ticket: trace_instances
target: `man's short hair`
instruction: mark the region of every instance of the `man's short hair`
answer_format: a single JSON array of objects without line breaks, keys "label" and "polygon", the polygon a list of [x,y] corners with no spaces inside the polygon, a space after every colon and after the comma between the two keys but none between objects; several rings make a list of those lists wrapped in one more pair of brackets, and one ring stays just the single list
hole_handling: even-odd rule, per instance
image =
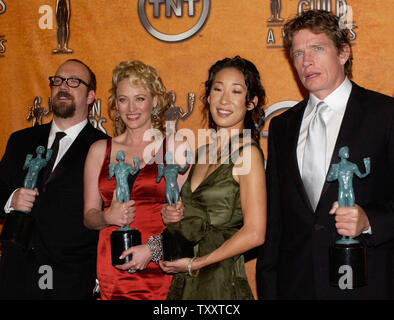
[{"label": "man's short hair", "polygon": [[88,71],[90,78],[89,82],[88,91],[93,90],[95,93],[97,86],[96,77],[94,73],[85,63],[80,60],[76,59],[69,59],[64,62],[64,63],[69,62],[76,62],[82,64]]},{"label": "man's short hair", "polygon": [[348,59],[345,64],[344,68],[345,74],[348,78],[352,78],[352,63],[353,57],[350,40],[350,33],[346,26],[340,22],[339,18],[331,12],[323,10],[310,10],[302,12],[302,14],[291,19],[284,24],[284,45],[290,55],[292,51],[292,42],[294,34],[299,31],[304,29],[308,29],[315,34],[324,33],[326,34],[328,38],[332,40],[337,49],[338,53],[341,52],[344,46],[348,45],[350,49],[350,54]]}]

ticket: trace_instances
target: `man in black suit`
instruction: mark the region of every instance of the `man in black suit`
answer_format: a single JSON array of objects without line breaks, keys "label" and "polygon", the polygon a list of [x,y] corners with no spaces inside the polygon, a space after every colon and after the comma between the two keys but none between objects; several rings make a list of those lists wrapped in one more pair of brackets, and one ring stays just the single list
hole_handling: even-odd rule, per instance
[{"label": "man in black suit", "polygon": [[[258,295],[260,299],[385,299],[393,297],[393,275],[394,213],[393,209],[394,183],[394,99],[390,97],[365,89],[350,81],[352,61],[352,54],[348,30],[341,28],[337,17],[326,11],[317,10],[306,12],[286,23],[284,42],[302,84],[310,92],[308,97],[286,112],[272,119],[269,130],[267,174],[268,209],[266,242],[259,250],[256,269]],[[350,289],[329,286],[329,246],[343,235],[354,237],[367,246],[367,286]],[[350,151],[350,161],[355,162],[361,170],[364,166],[362,158],[371,157],[371,174],[365,178],[353,180],[356,203],[354,207],[337,207],[338,184],[325,181],[331,163],[339,162],[338,151],[342,146],[348,146]]]},{"label": "man in black suit", "polygon": [[[30,212],[35,220],[28,251],[4,242],[0,262],[0,299],[88,299],[92,297],[96,276],[96,249],[98,237],[97,232],[86,229],[83,224],[83,174],[85,158],[92,142],[108,137],[92,126],[87,120],[89,107],[94,103],[96,86],[96,77],[87,65],[77,59],[70,59],[63,63],[50,80],[53,119],[51,123],[32,127],[15,132],[9,138],[6,149],[0,164],[0,203],[11,216],[12,209]],[[40,145],[59,150],[52,155],[54,162],[51,170],[49,165],[40,172],[37,187],[32,190],[22,187],[26,173],[22,168],[27,154],[35,154],[35,149]]]}]

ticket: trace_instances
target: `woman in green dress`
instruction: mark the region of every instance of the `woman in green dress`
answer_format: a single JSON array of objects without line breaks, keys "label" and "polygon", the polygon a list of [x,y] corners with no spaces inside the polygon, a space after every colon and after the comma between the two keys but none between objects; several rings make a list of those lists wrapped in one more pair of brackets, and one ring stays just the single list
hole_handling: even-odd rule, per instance
[{"label": "woman in green dress", "polygon": [[196,155],[196,162],[192,167],[188,178],[181,191],[181,198],[175,206],[165,206],[162,210],[163,219],[170,233],[193,243],[195,256],[191,258],[184,258],[173,261],[161,261],[160,266],[166,272],[175,274],[167,298],[192,300],[197,299],[254,299],[246,277],[243,253],[263,243],[265,238],[266,224],[266,190],[263,154],[259,145],[260,132],[264,123],[264,112],[262,107],[265,99],[265,92],[261,84],[257,68],[248,60],[237,56],[218,61],[209,69],[209,77],[205,84],[204,106],[214,138],[212,143],[199,148]]}]

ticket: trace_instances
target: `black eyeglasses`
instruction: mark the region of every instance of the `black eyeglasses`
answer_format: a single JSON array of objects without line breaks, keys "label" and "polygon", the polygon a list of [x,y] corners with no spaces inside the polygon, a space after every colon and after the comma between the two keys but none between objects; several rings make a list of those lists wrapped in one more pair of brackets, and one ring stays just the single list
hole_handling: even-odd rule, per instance
[{"label": "black eyeglasses", "polygon": [[71,88],[75,88],[79,87],[81,83],[88,87],[89,87],[89,84],[88,84],[84,81],[78,78],[71,77],[69,78],[65,78],[58,76],[51,76],[50,78],[49,76],[50,85],[53,86],[59,86],[65,81],[68,87],[69,86]]}]

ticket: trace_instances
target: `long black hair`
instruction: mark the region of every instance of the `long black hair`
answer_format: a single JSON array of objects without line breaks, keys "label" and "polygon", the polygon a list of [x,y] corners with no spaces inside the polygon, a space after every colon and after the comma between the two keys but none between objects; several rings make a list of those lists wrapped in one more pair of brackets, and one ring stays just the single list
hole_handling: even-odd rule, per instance
[{"label": "long black hair", "polygon": [[[259,144],[260,133],[264,125],[265,119],[265,114],[263,108],[265,101],[265,91],[261,83],[259,72],[254,64],[248,60],[240,57],[241,56],[236,56],[233,58],[225,58],[218,61],[210,67],[208,79],[205,83],[205,92],[202,98],[205,112],[205,118],[208,114],[209,127],[216,130],[217,126],[212,117],[208,100],[213,82],[215,77],[218,72],[225,68],[234,68],[240,71],[244,76],[245,82],[247,89],[245,106],[247,106],[251,103],[255,104],[253,110],[247,110],[244,121],[244,129],[251,129],[251,137]],[[256,96],[258,100],[256,105],[253,100]]]}]

